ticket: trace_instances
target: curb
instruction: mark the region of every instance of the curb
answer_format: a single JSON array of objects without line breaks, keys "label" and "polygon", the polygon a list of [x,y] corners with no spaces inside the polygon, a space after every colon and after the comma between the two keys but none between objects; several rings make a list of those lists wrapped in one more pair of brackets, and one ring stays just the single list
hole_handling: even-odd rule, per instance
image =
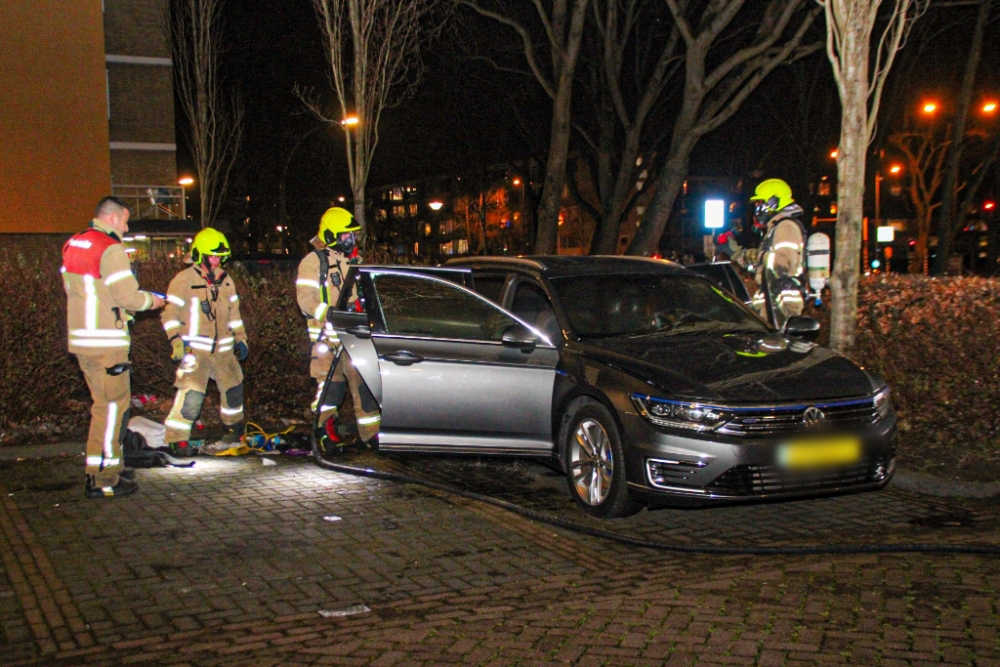
[{"label": "curb", "polygon": [[[938,477],[925,473],[897,468],[887,488],[940,497],[955,497],[979,499],[1000,497],[1000,482],[973,482],[950,480]],[[27,445],[7,447],[0,447],[0,460],[36,459],[66,455],[83,454],[84,444],[77,441],[42,445]]]},{"label": "curb", "polygon": [[944,479],[925,473],[897,468],[893,477],[888,486],[890,488],[939,497],[990,498],[1000,496],[1000,483],[994,482],[970,482]]}]

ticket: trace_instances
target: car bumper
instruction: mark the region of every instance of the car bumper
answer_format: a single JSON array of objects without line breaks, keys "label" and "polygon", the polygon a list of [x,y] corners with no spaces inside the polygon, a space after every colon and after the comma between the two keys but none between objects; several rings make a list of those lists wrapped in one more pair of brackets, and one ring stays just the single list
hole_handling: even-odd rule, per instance
[{"label": "car bumper", "polygon": [[778,449],[796,436],[746,438],[682,433],[657,429],[639,415],[622,414],[628,486],[632,497],[649,505],[697,505],[789,499],[879,490],[888,483],[894,471],[896,420],[893,414],[864,431],[850,434],[858,437],[861,444],[861,457],[852,463],[800,470],[789,470],[778,463]]}]

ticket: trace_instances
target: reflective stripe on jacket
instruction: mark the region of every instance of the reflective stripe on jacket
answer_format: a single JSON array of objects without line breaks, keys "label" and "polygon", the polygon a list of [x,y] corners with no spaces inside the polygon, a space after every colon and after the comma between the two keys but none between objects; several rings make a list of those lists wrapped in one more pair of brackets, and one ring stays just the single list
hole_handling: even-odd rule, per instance
[{"label": "reflective stripe on jacket", "polygon": [[[308,331],[311,342],[317,342],[322,334],[329,308],[336,305],[339,299],[342,285],[348,272],[349,262],[343,254],[327,248],[315,252],[311,252],[303,258],[299,265],[296,283],[296,291],[297,303],[308,321]],[[328,260],[325,294],[320,280],[321,262],[317,252],[325,252]],[[337,342],[336,334],[330,328],[324,338],[331,342]]]},{"label": "reflective stripe on jacket", "polygon": [[167,295],[167,303],[162,312],[161,320],[169,340],[178,335],[193,350],[210,353],[232,351],[236,342],[246,341],[247,337],[239,307],[239,300],[232,277],[222,271],[219,283],[212,283],[202,272],[201,267],[191,266],[177,274],[170,283]]},{"label": "reflective stripe on jacket", "polygon": [[128,322],[132,319],[130,313],[149,309],[155,303],[150,292],[140,290],[124,247],[113,230],[95,219],[89,229],[71,238],[64,246],[62,274],[67,298],[68,347],[72,354],[99,355],[113,349],[128,349],[130,345]]}]

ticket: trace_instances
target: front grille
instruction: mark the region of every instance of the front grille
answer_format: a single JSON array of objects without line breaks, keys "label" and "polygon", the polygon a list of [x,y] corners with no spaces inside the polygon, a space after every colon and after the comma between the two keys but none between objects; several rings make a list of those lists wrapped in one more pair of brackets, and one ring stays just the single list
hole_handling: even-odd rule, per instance
[{"label": "front grille", "polygon": [[[879,417],[874,404],[874,400],[870,398],[837,402],[821,403],[811,405],[779,406],[763,408],[741,408],[736,410],[734,419],[717,430],[721,433],[741,436],[760,437],[795,433],[811,427],[830,429],[851,430],[869,427],[876,423]],[[821,424],[807,424],[804,415],[809,408],[817,408],[824,414]]]},{"label": "front grille", "polygon": [[887,475],[887,464],[890,457],[879,456],[867,458],[848,467],[810,471],[790,471],[777,466],[739,465],[731,468],[708,485],[709,492],[733,496],[758,496],[785,493],[807,493],[882,482]]}]

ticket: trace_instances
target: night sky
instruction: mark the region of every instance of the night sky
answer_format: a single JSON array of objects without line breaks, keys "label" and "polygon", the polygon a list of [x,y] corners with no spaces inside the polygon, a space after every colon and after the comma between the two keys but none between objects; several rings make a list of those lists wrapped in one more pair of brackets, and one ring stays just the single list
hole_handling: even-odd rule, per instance
[{"label": "night sky", "polygon": [[[277,217],[281,175],[287,163],[286,187],[288,215],[298,225],[312,226],[313,213],[335,197],[349,194],[344,147],[338,130],[316,129],[319,123],[291,92],[296,83],[323,91],[333,106],[319,30],[310,0],[229,0],[226,7],[224,69],[226,80],[240,89],[247,107],[245,139],[232,179],[230,217],[250,216],[253,226],[273,224]],[[414,96],[384,114],[369,187],[432,174],[446,174],[506,159],[543,156],[548,142],[549,102],[533,78],[499,71],[467,54],[470,33],[489,49],[503,44],[511,36],[493,24],[464,15],[424,53],[425,72]],[[771,75],[726,125],[702,139],[693,156],[691,175],[755,180],[772,176],[785,177],[799,193],[815,176],[836,171],[826,154],[836,145],[839,129],[839,103],[825,52],[821,51]],[[929,95],[946,103],[957,96],[976,8],[931,9],[918,23],[906,49],[900,54],[886,93],[874,150],[882,145],[886,131],[898,123],[904,111]],[[977,92],[1000,93],[1000,53],[994,20],[988,32],[977,80]],[[182,148],[178,160],[183,170],[188,159]],[[995,178],[987,186],[995,191]]]}]

